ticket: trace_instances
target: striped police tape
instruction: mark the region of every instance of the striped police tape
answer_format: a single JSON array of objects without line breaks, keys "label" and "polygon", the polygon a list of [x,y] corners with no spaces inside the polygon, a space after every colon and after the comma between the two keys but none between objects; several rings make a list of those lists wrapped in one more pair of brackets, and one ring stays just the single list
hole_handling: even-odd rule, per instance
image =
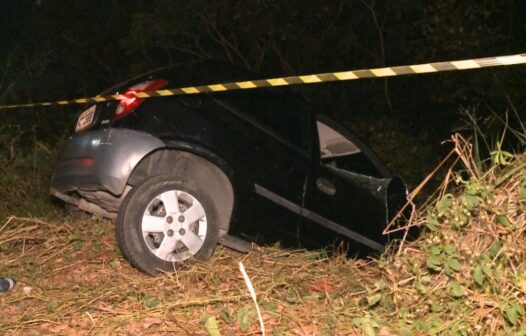
[{"label": "striped police tape", "polygon": [[128,93],[124,95],[120,94],[47,102],[5,105],[0,105],[0,109],[6,109],[49,106],[60,106],[76,104],[95,103],[133,98],[147,98],[195,94],[211,92],[252,89],[268,87],[284,86],[353,80],[367,78],[374,78],[431,73],[450,71],[456,71],[501,66],[506,66],[526,63],[526,53],[520,54],[473,59],[399,66],[335,72],[313,74],[297,76],[292,76],[234,82],[220,83],[169,89],[165,89],[147,92],[138,92]]}]

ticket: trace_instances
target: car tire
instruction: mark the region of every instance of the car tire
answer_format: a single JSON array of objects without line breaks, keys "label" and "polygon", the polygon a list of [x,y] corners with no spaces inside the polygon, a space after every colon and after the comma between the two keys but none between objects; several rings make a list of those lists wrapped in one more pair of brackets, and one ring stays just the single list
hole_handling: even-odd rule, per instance
[{"label": "car tire", "polygon": [[213,253],[217,244],[219,233],[218,210],[214,200],[210,198],[204,187],[175,174],[163,174],[148,178],[129,192],[120,207],[116,222],[116,233],[118,244],[124,257],[135,267],[143,272],[153,275],[163,271],[173,271],[183,265],[196,261],[203,261],[208,259]]}]

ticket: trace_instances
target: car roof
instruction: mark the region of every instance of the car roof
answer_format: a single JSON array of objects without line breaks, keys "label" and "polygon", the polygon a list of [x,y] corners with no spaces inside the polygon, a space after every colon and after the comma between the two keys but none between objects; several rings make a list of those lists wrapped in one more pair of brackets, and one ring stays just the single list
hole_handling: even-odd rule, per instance
[{"label": "car roof", "polygon": [[110,94],[115,91],[119,91],[137,83],[151,79],[160,78],[170,81],[170,88],[213,84],[220,83],[248,80],[260,78],[262,76],[253,72],[221,61],[208,60],[206,61],[194,61],[170,65],[155,69],[131,78],[107,89],[101,94]]}]

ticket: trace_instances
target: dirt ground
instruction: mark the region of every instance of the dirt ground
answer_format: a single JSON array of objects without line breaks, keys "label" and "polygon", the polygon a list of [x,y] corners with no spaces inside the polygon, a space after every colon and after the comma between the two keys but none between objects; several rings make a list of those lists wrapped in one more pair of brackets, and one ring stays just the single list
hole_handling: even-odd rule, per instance
[{"label": "dirt ground", "polygon": [[210,262],[193,265],[169,274],[152,277],[142,274],[133,268],[122,258],[115,243],[113,223],[103,220],[80,220],[67,219],[54,222],[46,222],[35,219],[9,217],[5,222],[0,233],[0,244],[3,248],[0,258],[0,277],[10,276],[18,282],[12,291],[0,295],[0,334],[6,335],[257,335],[261,333],[256,311],[239,268],[239,261],[243,263],[256,291],[267,333],[271,335],[346,335],[359,333],[352,323],[352,318],[361,315],[357,305],[348,303],[359,300],[365,291],[363,278],[370,278],[371,274],[361,274],[367,261],[355,261],[344,258],[329,258],[321,251],[288,251],[275,247],[259,248],[248,256],[219,246]]}]

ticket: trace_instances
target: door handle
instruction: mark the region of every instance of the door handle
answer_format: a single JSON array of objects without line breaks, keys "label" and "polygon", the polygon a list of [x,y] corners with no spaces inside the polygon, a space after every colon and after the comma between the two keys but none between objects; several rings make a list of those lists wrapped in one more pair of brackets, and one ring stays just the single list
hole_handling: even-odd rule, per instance
[{"label": "door handle", "polygon": [[324,193],[328,195],[332,196],[336,194],[336,189],[333,183],[332,183],[328,180],[324,178],[318,178],[316,181],[316,185],[318,189],[319,190]]}]

